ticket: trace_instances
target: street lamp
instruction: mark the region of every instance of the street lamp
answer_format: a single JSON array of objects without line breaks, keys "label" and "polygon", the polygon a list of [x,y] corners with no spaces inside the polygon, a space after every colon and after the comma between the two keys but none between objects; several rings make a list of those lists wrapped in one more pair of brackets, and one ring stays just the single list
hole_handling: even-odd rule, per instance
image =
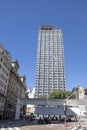
[{"label": "street lamp", "polygon": [[71,95],[66,98],[63,105],[64,105],[64,111],[65,119],[65,123],[66,125],[66,121],[67,109],[67,105],[68,99],[74,95],[74,94],[78,92],[73,92]]},{"label": "street lamp", "polygon": [[78,91],[74,92],[69,96],[65,99],[64,106],[64,111],[65,119],[65,123],[66,125],[66,121],[67,109],[68,99],[70,99],[73,95],[77,93],[77,92]]},{"label": "street lamp", "polygon": [[65,125],[66,123],[66,118],[67,106],[67,101],[65,101],[64,104],[64,109],[65,121]]}]

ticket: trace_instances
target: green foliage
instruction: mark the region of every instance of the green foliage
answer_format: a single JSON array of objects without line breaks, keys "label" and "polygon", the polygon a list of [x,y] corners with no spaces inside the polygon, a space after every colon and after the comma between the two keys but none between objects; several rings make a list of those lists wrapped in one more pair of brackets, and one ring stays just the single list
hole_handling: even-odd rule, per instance
[{"label": "green foliage", "polygon": [[[54,99],[65,99],[69,97],[69,95],[71,99],[72,97],[72,99],[76,97],[71,93],[73,92],[60,90],[59,91],[55,91],[50,94],[49,97],[49,98]],[[72,96],[71,97],[71,95],[72,95]]]},{"label": "green foliage", "polygon": [[38,97],[41,99],[46,99],[47,97],[48,96],[43,96],[45,95]]}]

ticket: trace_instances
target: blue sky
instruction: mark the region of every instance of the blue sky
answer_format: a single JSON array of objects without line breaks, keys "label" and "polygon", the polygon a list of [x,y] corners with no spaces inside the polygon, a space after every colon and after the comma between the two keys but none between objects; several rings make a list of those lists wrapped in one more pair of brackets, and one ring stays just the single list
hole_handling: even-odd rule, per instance
[{"label": "blue sky", "polygon": [[66,88],[68,90],[72,90],[73,87],[78,87],[76,86],[80,85],[84,87],[87,87],[87,0],[0,0],[0,43],[2,43],[6,50],[7,50],[11,53],[12,59],[12,60],[16,60],[16,58],[19,62],[20,67],[18,71],[20,75],[25,75],[27,79],[27,83],[28,87],[35,87],[35,83],[36,63],[36,59],[38,35],[38,29],[40,25],[48,25],[59,26],[62,28],[63,32],[64,49],[65,63]]}]

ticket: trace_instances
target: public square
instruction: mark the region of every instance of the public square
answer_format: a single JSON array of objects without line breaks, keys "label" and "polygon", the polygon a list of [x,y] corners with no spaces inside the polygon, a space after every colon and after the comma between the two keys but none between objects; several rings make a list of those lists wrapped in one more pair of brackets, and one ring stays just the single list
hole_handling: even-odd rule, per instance
[{"label": "public square", "polygon": [[1,123],[0,126],[0,130],[40,130],[38,129],[43,130],[69,130],[69,128],[64,126],[64,124],[38,124],[33,122],[31,123],[25,122],[25,125],[24,122],[20,121],[22,122],[17,121],[19,122],[15,122]]},{"label": "public square", "polygon": [[26,121],[24,122],[23,120],[19,121],[4,121],[0,122],[0,130],[87,130],[87,118],[83,118],[82,120],[81,118],[80,126],[81,124],[81,128],[77,128],[79,127],[79,122],[66,122],[66,125],[64,122],[58,123],[59,122],[48,124],[38,124],[37,121],[33,121],[33,122]]}]

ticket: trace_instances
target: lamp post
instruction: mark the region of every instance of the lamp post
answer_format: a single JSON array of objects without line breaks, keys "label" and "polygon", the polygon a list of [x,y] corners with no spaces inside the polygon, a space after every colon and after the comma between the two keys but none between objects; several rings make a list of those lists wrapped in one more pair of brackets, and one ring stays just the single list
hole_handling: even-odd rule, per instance
[{"label": "lamp post", "polygon": [[67,106],[67,102],[65,100],[64,105],[64,109],[65,121],[65,125],[66,123],[66,118]]},{"label": "lamp post", "polygon": [[73,93],[69,96],[68,96],[64,102],[64,111],[65,119],[65,123],[66,125],[66,121],[67,109],[67,103],[68,99],[74,95],[74,94],[78,92],[75,92]]}]

